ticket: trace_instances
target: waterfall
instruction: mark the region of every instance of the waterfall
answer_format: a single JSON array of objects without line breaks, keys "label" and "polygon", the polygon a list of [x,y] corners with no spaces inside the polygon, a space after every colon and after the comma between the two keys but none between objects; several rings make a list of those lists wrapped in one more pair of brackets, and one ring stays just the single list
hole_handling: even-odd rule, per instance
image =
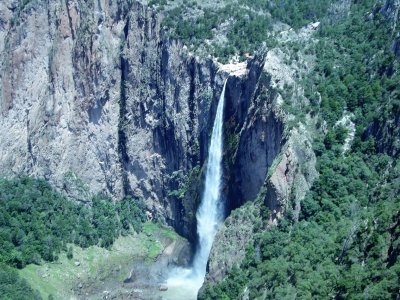
[{"label": "waterfall", "polygon": [[224,208],[221,196],[222,163],[223,139],[223,116],[226,80],[224,85],[218,104],[212,132],[206,171],[205,183],[201,203],[196,214],[197,224],[197,231],[199,238],[198,248],[194,257],[193,265],[191,269],[175,269],[166,283],[172,291],[172,299],[197,299],[197,293],[203,283],[206,272],[206,266],[211,247],[219,225],[222,223],[224,215]]},{"label": "waterfall", "polygon": [[225,82],[219,101],[213,127],[206,170],[205,185],[201,203],[196,215],[197,221],[197,231],[199,238],[199,247],[195,256],[193,266],[194,272],[200,277],[204,278],[206,271],[206,265],[213,241],[219,225],[223,222],[224,212],[223,204],[221,200],[220,190],[222,174],[222,159],[223,137],[223,116],[225,89],[226,82]]}]

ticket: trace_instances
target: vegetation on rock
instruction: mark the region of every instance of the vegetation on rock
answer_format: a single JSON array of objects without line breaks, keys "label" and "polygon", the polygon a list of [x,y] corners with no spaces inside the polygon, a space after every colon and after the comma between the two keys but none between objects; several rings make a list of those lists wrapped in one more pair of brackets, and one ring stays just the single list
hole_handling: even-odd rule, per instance
[{"label": "vegetation on rock", "polygon": [[[388,20],[381,15],[375,0],[353,3],[349,16],[338,24],[323,23],[317,35],[318,41],[311,50],[317,57],[314,69],[304,81],[307,96],[311,101],[308,113],[318,117],[320,127],[314,145],[320,176],[303,202],[298,220],[292,217],[290,208],[285,218],[280,219],[277,227],[268,225],[268,217],[264,218],[265,225],[257,231],[257,237],[248,249],[246,258],[239,267],[234,267],[226,278],[215,285],[207,285],[201,299],[238,299],[245,294],[251,299],[325,298],[348,299],[388,299],[397,297],[400,274],[399,249],[400,239],[400,182],[399,135],[398,120],[400,112],[399,73],[399,59],[391,51],[392,32]],[[349,131],[337,122],[349,112],[356,127],[355,136],[350,149],[346,152],[343,147]],[[374,135],[370,129],[373,125],[386,127],[389,132],[382,143],[382,135]],[[365,17],[374,12],[371,18]]]},{"label": "vegetation on rock", "polygon": [[[289,48],[290,60],[297,61],[304,54],[314,57],[311,64],[303,67],[312,69],[297,82],[309,104],[301,109],[287,99],[295,88],[285,85],[284,110],[296,116],[293,126],[310,117],[317,119],[313,147],[318,159],[318,169],[320,176],[302,202],[299,216],[294,216],[295,207],[290,207],[275,227],[271,224],[270,213],[264,207],[253,229],[252,238],[242,263],[232,268],[224,280],[204,288],[201,299],[285,299],[289,298],[384,299],[396,298],[399,293],[400,264],[399,260],[400,246],[400,125],[399,57],[393,53],[392,46],[398,25],[392,24],[381,12],[383,1],[375,0],[353,1],[338,18],[332,17],[334,5],[343,6],[348,1],[308,0],[242,0],[213,3],[185,0],[178,6],[167,0],[151,0],[148,5],[160,8],[165,14],[163,25],[170,37],[181,40],[191,51],[213,56],[225,63],[238,54],[243,59],[246,52],[253,54],[264,42],[271,48],[280,48],[280,41],[275,34],[284,30],[287,34],[313,22],[322,21],[309,42],[299,39],[285,43],[284,48]],[[0,179],[0,299],[39,299],[40,295],[18,276],[18,268],[28,272],[44,262],[54,262],[60,257],[72,267],[74,255],[92,246],[110,249],[116,239],[132,231],[141,232],[145,217],[143,203],[139,200],[128,197],[116,202],[103,195],[94,196],[88,205],[73,202],[55,191],[45,181],[25,177],[10,180]],[[198,184],[201,172],[197,166],[188,177],[176,179],[176,186],[167,196],[180,202],[190,197],[191,189]],[[152,261],[161,252],[161,245],[152,233],[161,230],[154,224],[147,224],[144,228],[146,255],[145,261]],[[227,155],[232,156],[238,142],[238,135],[226,136]],[[355,125],[354,137],[350,137],[350,129],[339,122],[347,115]],[[173,239],[175,235],[168,230],[163,236]],[[21,1],[21,10],[31,2]],[[236,222],[245,216],[232,215]],[[120,128],[124,127],[124,119],[120,119]],[[225,163],[232,163],[229,156]],[[195,206],[194,197],[190,205]]]}]

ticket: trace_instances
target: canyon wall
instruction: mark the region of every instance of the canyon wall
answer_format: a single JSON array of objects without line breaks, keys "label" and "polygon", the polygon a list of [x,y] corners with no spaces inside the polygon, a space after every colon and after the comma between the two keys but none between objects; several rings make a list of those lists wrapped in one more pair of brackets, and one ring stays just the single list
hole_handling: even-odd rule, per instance
[{"label": "canyon wall", "polygon": [[[185,202],[168,195],[184,183],[186,176],[193,167],[202,163],[206,155],[211,121],[223,82],[223,77],[212,61],[195,58],[185,51],[183,45],[164,36],[161,26],[161,16],[138,2],[128,1],[25,1],[23,6],[19,1],[7,0],[0,3],[0,100],[1,106],[0,169],[3,176],[24,175],[43,177],[78,201],[86,201],[92,193],[105,193],[116,199],[129,195],[144,198],[153,218],[162,218],[187,237],[193,229],[193,217],[186,220]],[[186,206],[192,210],[196,208],[196,203],[190,203]]]},{"label": "canyon wall", "polygon": [[2,176],[28,175],[44,178],[56,187],[78,201],[87,201],[94,193],[104,193],[116,200],[128,195],[145,199],[150,218],[158,219],[174,227],[178,233],[195,242],[196,221],[195,216],[202,188],[203,165],[206,160],[212,123],[223,83],[227,76],[224,140],[224,192],[226,204],[226,216],[232,210],[260,196],[277,217],[289,207],[294,184],[301,178],[304,189],[298,193],[299,200],[314,177],[306,178],[298,166],[306,159],[314,163],[306,132],[288,131],[280,97],[274,84],[274,73],[268,67],[268,49],[262,49],[244,65],[240,73],[224,68],[220,70],[217,62],[192,55],[182,43],[168,38],[161,27],[162,15],[136,1],[19,1],[7,0],[0,3],[0,125],[3,129],[0,138],[0,171]]}]

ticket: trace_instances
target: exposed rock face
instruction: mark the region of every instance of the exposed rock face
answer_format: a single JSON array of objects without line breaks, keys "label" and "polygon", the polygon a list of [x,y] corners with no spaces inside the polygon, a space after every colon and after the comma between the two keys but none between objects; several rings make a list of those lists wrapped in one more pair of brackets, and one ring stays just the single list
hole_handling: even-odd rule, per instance
[{"label": "exposed rock face", "polygon": [[44,177],[59,187],[63,188],[65,175],[71,173],[89,185],[94,192],[109,191],[116,197],[120,197],[123,192],[118,150],[118,140],[120,77],[119,62],[120,50],[123,34],[123,22],[117,19],[115,5],[106,5],[102,8],[69,1],[45,3],[41,1],[31,1],[23,9],[19,6],[15,7],[9,19],[3,20],[9,27],[4,33],[4,47],[1,57],[1,125],[3,129],[0,139],[2,143],[0,161],[1,171],[16,174],[26,174]]},{"label": "exposed rock face", "polygon": [[342,0],[340,1],[334,1],[331,5],[329,9],[329,11],[327,15],[328,21],[335,23],[339,22],[350,13],[350,8],[352,4],[352,0]]},{"label": "exposed rock face", "polygon": [[[400,139],[399,135],[400,129],[400,112],[397,105],[390,104],[390,106],[386,112],[382,112],[381,118],[373,121],[363,134],[364,140],[372,136],[375,140],[375,146],[378,151],[396,157],[400,152]],[[400,30],[399,26],[400,16],[400,0],[385,0],[384,4],[379,11],[390,23],[393,37],[392,50],[396,56],[400,56]]]},{"label": "exposed rock face", "polygon": [[[287,84],[293,85],[295,82],[293,74],[287,72],[289,67],[282,62],[277,55],[276,49],[272,49],[250,62],[248,75],[232,78],[227,90],[226,135],[226,150],[225,165],[227,202],[229,211],[238,207],[248,201],[253,200],[262,192],[267,207],[274,211],[276,215],[284,213],[289,207],[294,209],[297,215],[300,208],[300,202],[318,174],[315,169],[316,158],[312,148],[312,138],[306,126],[300,123],[290,130],[285,128],[290,116],[286,115],[282,108],[283,100],[278,90],[283,88]],[[297,91],[301,94],[302,90]]]},{"label": "exposed rock face", "polygon": [[394,53],[398,56],[400,56],[400,32],[399,32],[396,37],[394,41],[393,42],[392,49]]},{"label": "exposed rock face", "polygon": [[400,16],[400,1],[398,0],[386,0],[384,4],[380,10],[380,13],[384,15],[391,23],[391,27],[393,36],[394,38],[392,44],[392,49],[394,53],[398,56],[400,56],[400,30],[399,26]]},{"label": "exposed rock face", "polygon": [[399,0],[386,0],[384,4],[380,10],[381,13],[386,17],[393,20],[396,23],[399,16],[400,2]]},{"label": "exposed rock face", "polygon": [[214,282],[222,280],[227,275],[227,271],[231,269],[231,267],[235,265],[239,267],[246,254],[246,250],[250,242],[254,241],[255,229],[256,227],[261,225],[260,209],[261,203],[249,202],[239,209],[235,210],[225,221],[217,233],[215,240],[217,241],[213,246],[213,250],[210,255],[208,266],[208,272],[206,276],[206,281],[210,282]]},{"label": "exposed rock face", "polygon": [[[223,77],[211,61],[201,61],[186,55],[180,43],[166,39],[160,27],[161,18],[150,9],[134,1],[30,1],[23,7],[19,1],[7,0],[0,3],[0,101],[1,105],[0,168],[3,175],[25,174],[43,177],[78,200],[86,200],[89,193],[106,193],[117,199],[129,194],[144,198],[153,215],[163,218],[185,235],[192,231],[194,218],[186,219],[185,202],[175,203],[176,199],[168,196],[168,192],[176,188],[191,169],[202,162],[206,154],[210,119],[222,87]],[[188,203],[188,208],[197,207],[192,203]]]},{"label": "exposed rock face", "polygon": [[254,200],[264,182],[269,167],[280,150],[283,131],[283,125],[282,120],[274,109],[275,92],[270,87],[270,76],[262,71],[265,58],[261,55],[250,64],[247,76],[233,78],[232,82],[228,85],[226,101],[226,146],[225,171],[227,183],[227,207],[229,211],[238,207],[249,200]]},{"label": "exposed rock face", "polygon": [[[191,170],[205,161],[213,117],[226,73],[219,72],[217,67],[211,60],[200,60],[188,55],[181,44],[166,37],[161,28],[161,16],[138,2],[90,1],[30,1],[23,7],[19,1],[7,0],[0,3],[0,100],[1,104],[0,169],[3,175],[25,174],[43,177],[78,200],[86,200],[91,193],[103,192],[117,199],[127,194],[144,198],[153,216],[163,219],[184,236],[195,239],[195,214],[200,196],[201,172],[188,176]],[[261,53],[238,72],[234,71],[228,81],[226,92],[224,182],[228,212],[255,198],[268,185],[268,193],[265,202],[272,209],[282,212],[290,205],[289,200],[292,194],[304,195],[304,190],[293,192],[292,185],[299,181],[307,181],[297,167],[306,155],[296,146],[302,140],[294,134],[284,137],[284,121],[276,91],[272,86],[281,79],[271,60],[267,60],[270,71],[264,72],[265,53]],[[267,179],[267,173],[283,148],[286,154],[273,175]],[[181,198],[170,194],[178,190],[189,176],[188,191]]]},{"label": "exposed rock face", "polygon": [[183,235],[193,237],[194,218],[184,218],[191,212],[193,217],[196,206],[192,202],[198,199],[186,197],[184,202],[170,196],[168,192],[175,188],[185,175],[194,167],[204,161],[208,147],[208,133],[213,122],[209,122],[221,91],[223,80],[222,74],[217,74],[217,67],[210,61],[199,61],[192,57],[188,57],[182,50],[182,45],[177,42],[168,40],[164,37],[160,28],[160,18],[152,11],[135,3],[128,16],[124,31],[126,36],[125,46],[122,51],[121,64],[121,116],[119,136],[119,151],[122,163],[124,191],[147,199],[151,199],[156,213],[162,214]]},{"label": "exposed rock face", "polygon": [[393,157],[397,157],[400,153],[400,110],[397,104],[389,108],[387,112],[383,112],[384,117],[381,118],[372,122],[370,126],[366,130],[363,135],[363,138],[366,139],[373,137],[375,141],[375,146],[377,150],[382,153],[385,153]]},{"label": "exposed rock face", "polygon": [[271,168],[270,175],[267,179],[267,183],[266,194],[264,202],[273,212],[271,221],[274,222],[289,209],[293,210],[294,217],[297,221],[300,212],[301,202],[304,198],[318,174],[315,168],[316,159],[311,143],[312,139],[303,125],[300,125],[299,128],[292,129],[279,157],[277,157],[275,166]]}]

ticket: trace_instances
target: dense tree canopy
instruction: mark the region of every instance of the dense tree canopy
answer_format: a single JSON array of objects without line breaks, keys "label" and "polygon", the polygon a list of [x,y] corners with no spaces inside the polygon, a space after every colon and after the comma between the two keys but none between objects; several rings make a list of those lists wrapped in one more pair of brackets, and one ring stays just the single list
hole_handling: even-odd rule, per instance
[{"label": "dense tree canopy", "polygon": [[66,249],[67,243],[74,243],[82,247],[87,247],[93,245],[99,245],[105,247],[110,247],[115,239],[120,233],[124,234],[132,228],[137,231],[141,231],[141,224],[145,220],[144,209],[142,202],[128,197],[116,203],[107,197],[99,195],[94,197],[91,202],[91,206],[75,203],[55,191],[44,181],[26,177],[10,180],[0,180],[0,261],[16,267],[21,268],[30,263],[40,263],[41,259],[52,261],[56,259],[59,252]]}]

